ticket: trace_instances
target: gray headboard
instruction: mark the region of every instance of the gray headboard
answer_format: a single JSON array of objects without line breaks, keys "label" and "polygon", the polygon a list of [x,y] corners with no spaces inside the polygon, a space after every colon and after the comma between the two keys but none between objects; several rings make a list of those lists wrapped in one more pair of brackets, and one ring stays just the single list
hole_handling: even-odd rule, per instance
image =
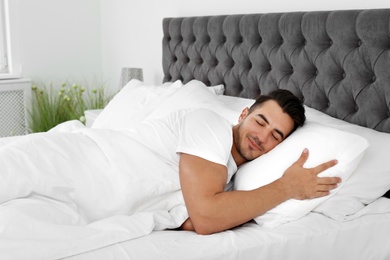
[{"label": "gray headboard", "polygon": [[267,93],[278,88],[288,89],[304,101],[306,105],[343,120],[384,132],[390,132],[390,9],[379,9],[375,10],[355,10],[277,13],[175,18],[164,18],[163,23],[163,60],[164,82],[181,79],[184,83],[196,78],[208,85],[225,84],[225,95],[255,98],[261,93]]}]

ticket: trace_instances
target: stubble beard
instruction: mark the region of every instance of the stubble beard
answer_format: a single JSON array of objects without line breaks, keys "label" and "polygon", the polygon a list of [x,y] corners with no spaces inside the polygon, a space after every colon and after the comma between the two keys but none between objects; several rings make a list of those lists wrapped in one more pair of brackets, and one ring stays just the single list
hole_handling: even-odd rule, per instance
[{"label": "stubble beard", "polygon": [[251,161],[257,158],[258,157],[254,157],[249,149],[250,148],[245,148],[241,146],[243,138],[246,138],[246,136],[241,136],[241,130],[240,132],[241,124],[239,124],[235,130],[235,134],[233,136],[233,140],[237,151],[239,155],[247,161]]}]

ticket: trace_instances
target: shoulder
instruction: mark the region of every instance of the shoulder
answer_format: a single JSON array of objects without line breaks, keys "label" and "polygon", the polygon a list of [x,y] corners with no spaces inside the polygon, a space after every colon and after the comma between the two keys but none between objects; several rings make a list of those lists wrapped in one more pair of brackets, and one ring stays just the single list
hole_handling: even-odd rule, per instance
[{"label": "shoulder", "polygon": [[204,109],[197,109],[186,114],[183,118],[180,128],[182,134],[187,135],[194,136],[198,136],[205,139],[215,138],[223,140],[232,136],[232,124],[222,116],[215,112],[210,110]]},{"label": "shoulder", "polygon": [[233,139],[232,136],[232,125],[224,117],[213,111],[205,109],[199,109],[190,112],[184,117],[180,127],[178,146],[176,152],[194,155],[219,164],[225,165],[228,161],[230,154]]},{"label": "shoulder", "polygon": [[229,124],[227,120],[221,115],[211,110],[207,109],[195,109],[197,110],[188,111],[190,112],[186,113],[185,118],[190,119],[196,119],[202,121],[212,121],[216,120],[220,122],[225,122],[223,123]]},{"label": "shoulder", "polygon": [[221,115],[211,110],[205,109],[198,109],[190,112],[186,114],[183,118],[183,125],[189,125],[189,127],[199,128],[205,128],[210,130],[212,129],[216,130],[225,129],[230,129],[232,128],[232,124]]}]

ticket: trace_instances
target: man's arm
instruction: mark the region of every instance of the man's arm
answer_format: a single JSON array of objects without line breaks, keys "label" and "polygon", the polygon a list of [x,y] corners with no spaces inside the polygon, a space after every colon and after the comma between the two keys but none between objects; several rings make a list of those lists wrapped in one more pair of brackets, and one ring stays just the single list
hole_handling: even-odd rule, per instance
[{"label": "man's arm", "polygon": [[224,189],[227,178],[227,170],[225,166],[208,161],[199,157],[187,154],[181,154],[180,159],[180,178],[181,186],[184,198],[190,218],[184,225],[184,229],[193,229],[200,234],[209,234],[229,229],[242,224],[260,215],[291,198],[300,199],[314,198],[328,195],[330,190],[335,188],[340,181],[340,178],[333,177],[325,178],[319,178],[317,175],[326,169],[336,164],[336,161],[330,161],[322,164],[314,168],[308,169],[302,168],[308,157],[308,153],[306,149],[300,157],[291,167],[287,169],[282,178],[262,187],[249,191],[233,191],[225,192]]}]

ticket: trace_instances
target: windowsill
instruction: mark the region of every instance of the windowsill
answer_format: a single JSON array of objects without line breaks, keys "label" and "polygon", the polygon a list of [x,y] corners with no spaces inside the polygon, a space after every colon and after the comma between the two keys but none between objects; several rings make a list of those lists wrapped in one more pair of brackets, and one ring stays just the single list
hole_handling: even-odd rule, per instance
[{"label": "windowsill", "polygon": [[23,83],[30,82],[32,81],[28,78],[7,78],[1,79],[0,77],[0,85],[11,83]]},{"label": "windowsill", "polygon": [[21,75],[19,74],[4,73],[0,73],[0,80],[13,79],[20,79],[21,77]]}]

